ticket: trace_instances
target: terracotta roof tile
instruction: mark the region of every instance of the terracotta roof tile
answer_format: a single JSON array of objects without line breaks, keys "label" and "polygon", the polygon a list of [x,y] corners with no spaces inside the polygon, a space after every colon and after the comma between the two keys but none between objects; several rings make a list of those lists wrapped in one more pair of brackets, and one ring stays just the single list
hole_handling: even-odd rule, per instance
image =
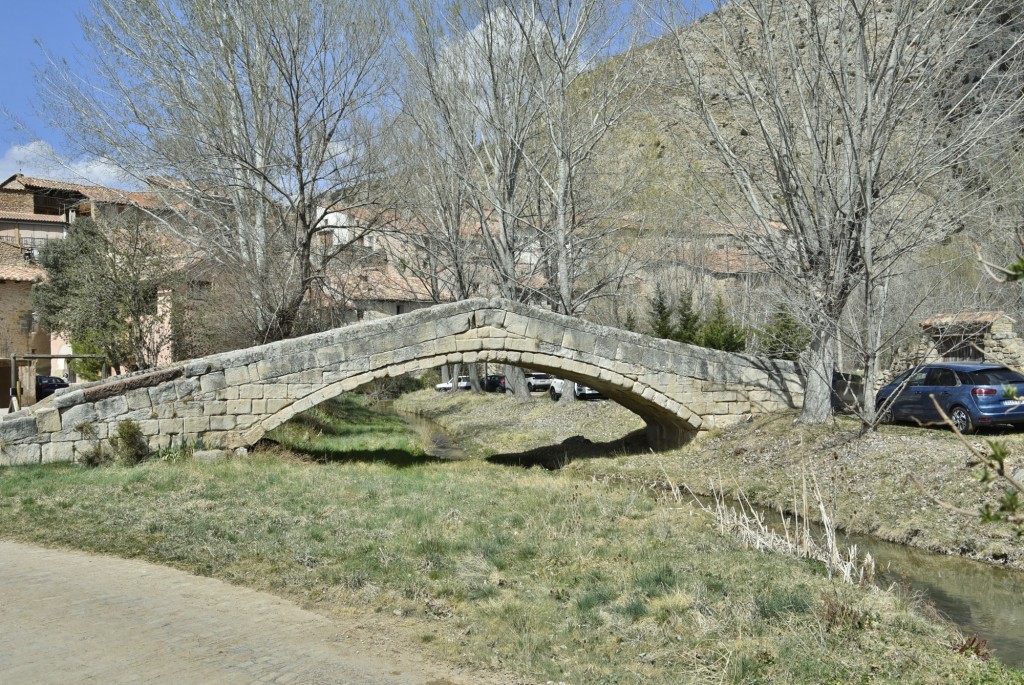
[{"label": "terracotta roof tile", "polygon": [[62,181],[58,181],[25,176],[17,173],[11,180],[15,180],[23,185],[27,188],[34,188],[52,190],[62,190],[76,192],[81,192],[81,189],[85,187],[80,184]]},{"label": "terracotta roof tile", "polygon": [[29,189],[58,190],[78,193],[93,201],[137,205],[145,207],[152,207],[158,204],[157,196],[153,193],[131,191],[38,178],[17,174],[7,181],[17,181]]},{"label": "terracotta roof tile", "polygon": [[42,223],[49,223],[62,224],[66,223],[65,219],[63,215],[47,215],[31,213],[25,213],[5,211],[0,211],[0,220],[9,221],[28,221]]},{"label": "terracotta roof tile", "polygon": [[389,265],[381,269],[367,269],[353,274],[349,274],[342,278],[342,283],[348,297],[353,300],[408,301],[428,302],[433,301],[426,287],[416,279],[404,277],[395,269]]},{"label": "terracotta roof tile", "polygon": [[687,247],[677,250],[675,258],[694,268],[717,274],[730,275],[769,273],[768,265],[760,258],[739,246],[729,249],[697,250]]}]

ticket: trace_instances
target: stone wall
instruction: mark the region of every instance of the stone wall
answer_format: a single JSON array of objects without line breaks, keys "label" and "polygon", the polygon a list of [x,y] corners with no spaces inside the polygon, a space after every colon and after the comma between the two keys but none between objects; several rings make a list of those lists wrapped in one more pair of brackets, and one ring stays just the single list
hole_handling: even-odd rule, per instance
[{"label": "stone wall", "polygon": [[22,190],[6,190],[0,190],[0,211],[26,213],[30,214],[34,212],[34,197],[31,192]]},{"label": "stone wall", "polygon": [[649,439],[657,447],[678,446],[697,432],[736,421],[754,413],[801,405],[802,384],[793,364],[709,350],[596,325],[549,312],[501,300],[470,300],[337,329],[327,332],[196,360],[164,370],[68,389],[39,404],[0,420],[0,464],[35,463],[75,459],[105,442],[123,419],[136,421],[154,449],[190,442],[202,447],[230,448],[254,444],[266,433],[298,413],[377,378],[402,375],[448,363],[503,362],[549,372],[593,387],[641,416],[647,422]]},{"label": "stone wall", "polygon": [[984,352],[986,361],[994,361],[1018,369],[1024,369],[1024,343],[1013,329],[1013,321],[1005,317],[993,323],[983,337],[981,347]]},{"label": "stone wall", "polygon": [[[31,324],[33,307],[31,297],[32,283],[26,282],[0,280],[0,356],[8,357],[12,355],[29,353],[32,348]],[[49,350],[36,350],[43,354]]]},{"label": "stone wall", "polygon": [[[1012,368],[1024,369],[1024,343],[1014,330],[1014,322],[1010,317],[1002,316],[980,330],[977,339],[977,347],[983,352],[985,361],[1003,364]],[[916,349],[912,351],[909,359],[892,370],[894,375],[913,364],[943,361],[933,338],[925,332]]]}]

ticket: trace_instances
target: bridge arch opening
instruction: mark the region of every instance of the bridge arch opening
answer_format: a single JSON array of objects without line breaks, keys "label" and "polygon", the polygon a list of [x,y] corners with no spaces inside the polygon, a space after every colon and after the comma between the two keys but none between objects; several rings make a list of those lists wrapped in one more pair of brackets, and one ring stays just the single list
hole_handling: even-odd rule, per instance
[{"label": "bridge arch opening", "polygon": [[326,386],[298,400],[257,424],[240,437],[240,443],[231,446],[248,446],[256,443],[267,433],[299,414],[323,402],[379,379],[426,371],[451,363],[464,364],[482,362],[515,366],[548,373],[559,378],[589,386],[637,415],[645,422],[648,441],[652,448],[661,450],[674,448],[687,443],[697,434],[701,419],[689,411],[689,420],[670,408],[679,405],[656,389],[645,386],[637,394],[635,381],[593,366],[591,374],[565,370],[559,357],[553,355],[535,354],[527,365],[516,354],[500,350],[480,350],[475,353],[463,354],[463,359],[453,359],[451,354],[441,354],[389,365],[351,376]]}]

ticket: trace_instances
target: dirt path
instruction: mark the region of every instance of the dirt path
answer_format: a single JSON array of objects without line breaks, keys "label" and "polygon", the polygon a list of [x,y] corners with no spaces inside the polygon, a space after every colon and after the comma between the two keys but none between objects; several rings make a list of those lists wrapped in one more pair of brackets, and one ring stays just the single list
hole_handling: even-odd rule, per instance
[{"label": "dirt path", "polygon": [[408,640],[390,640],[365,621],[333,621],[277,597],[144,562],[0,541],[0,680],[4,685],[90,683],[293,683],[305,685],[462,685],[491,682],[511,682],[437,666],[416,655]]}]

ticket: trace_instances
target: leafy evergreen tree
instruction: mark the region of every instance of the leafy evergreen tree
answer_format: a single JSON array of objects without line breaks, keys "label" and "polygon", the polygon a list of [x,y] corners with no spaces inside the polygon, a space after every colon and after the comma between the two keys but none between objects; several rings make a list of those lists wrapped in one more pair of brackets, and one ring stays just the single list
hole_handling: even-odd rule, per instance
[{"label": "leafy evergreen tree", "polygon": [[733,321],[721,296],[716,296],[711,311],[705,318],[700,328],[697,344],[706,347],[731,352],[741,352],[745,350],[747,337],[745,329]]},{"label": "leafy evergreen tree", "polygon": [[680,343],[697,344],[700,335],[701,321],[701,314],[693,308],[693,292],[687,289],[681,293],[676,309],[676,322],[672,338]]},{"label": "leafy evergreen tree", "polygon": [[649,323],[653,336],[657,338],[668,339],[674,339],[675,328],[672,321],[673,312],[668,303],[665,293],[659,284],[656,288],[649,315]]},{"label": "leafy evergreen tree", "polygon": [[792,361],[798,361],[800,354],[810,344],[810,332],[808,328],[800,323],[792,314],[784,310],[778,310],[770,315],[765,327],[758,332],[759,346],[763,354],[771,358]]}]

